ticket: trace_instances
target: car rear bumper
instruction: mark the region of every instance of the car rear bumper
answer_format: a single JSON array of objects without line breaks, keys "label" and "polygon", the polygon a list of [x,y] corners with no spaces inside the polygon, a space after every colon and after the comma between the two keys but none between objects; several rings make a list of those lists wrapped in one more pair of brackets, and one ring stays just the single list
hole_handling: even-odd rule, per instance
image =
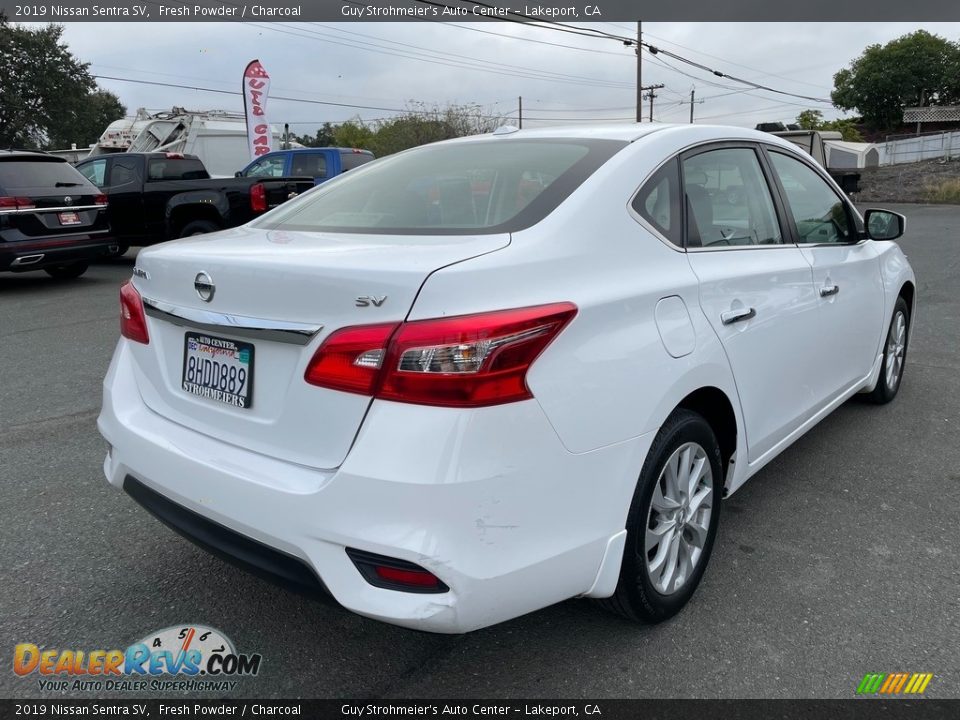
[{"label": "car rear bumper", "polygon": [[81,261],[91,261],[108,255],[112,247],[117,245],[116,241],[108,237],[83,235],[66,238],[55,238],[0,243],[0,271],[24,272]]},{"label": "car rear bumper", "polygon": [[[652,434],[579,455],[567,453],[535,400],[467,412],[375,401],[347,458],[338,470],[322,471],[286,462],[225,443],[162,418],[144,404],[137,389],[127,340],[121,339],[104,383],[104,402],[97,426],[111,446],[103,466],[108,481],[129,493],[169,525],[209,549],[302,586],[326,589],[340,604],[363,615],[403,626],[437,632],[464,632],[500,622],[574,596],[611,594],[616,575],[604,561],[611,538],[621,535],[638,473]],[[422,594],[376,587],[367,582],[347,554],[347,547],[417,564],[435,574],[450,590],[442,593]]]}]

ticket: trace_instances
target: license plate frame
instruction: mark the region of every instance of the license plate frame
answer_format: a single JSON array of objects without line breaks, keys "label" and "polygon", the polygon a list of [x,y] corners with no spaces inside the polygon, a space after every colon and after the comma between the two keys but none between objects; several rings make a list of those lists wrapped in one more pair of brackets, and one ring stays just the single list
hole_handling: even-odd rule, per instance
[{"label": "license plate frame", "polygon": [[78,225],[82,222],[78,213],[74,211],[58,212],[58,218],[61,225],[68,226]]},{"label": "license plate frame", "polygon": [[[188,331],[184,334],[181,379],[181,389],[190,395],[242,410],[250,410],[253,405],[255,366],[255,345],[250,343],[205,333]],[[238,368],[231,379],[230,367]],[[194,358],[194,365],[190,365],[190,358]],[[188,379],[188,371],[192,372]],[[220,370],[226,366],[226,371]],[[241,376],[241,370],[246,372]]]}]

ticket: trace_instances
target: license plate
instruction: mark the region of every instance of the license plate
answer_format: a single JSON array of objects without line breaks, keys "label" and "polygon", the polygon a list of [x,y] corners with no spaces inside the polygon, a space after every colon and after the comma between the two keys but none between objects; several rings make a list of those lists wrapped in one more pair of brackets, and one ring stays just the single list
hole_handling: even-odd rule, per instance
[{"label": "license plate", "polygon": [[61,225],[76,225],[82,223],[77,212],[62,212],[58,214]]},{"label": "license plate", "polygon": [[252,397],[254,362],[254,344],[192,332],[186,332],[184,340],[184,354],[182,380],[182,388],[185,392],[243,409],[252,408]]}]

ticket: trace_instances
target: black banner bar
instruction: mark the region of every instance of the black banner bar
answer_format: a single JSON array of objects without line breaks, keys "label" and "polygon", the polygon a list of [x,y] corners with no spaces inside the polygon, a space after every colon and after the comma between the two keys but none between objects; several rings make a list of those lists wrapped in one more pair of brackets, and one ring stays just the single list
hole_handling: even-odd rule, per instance
[{"label": "black banner bar", "polygon": [[374,720],[384,718],[522,718],[526,720],[552,720],[556,718],[580,718],[598,720],[809,720],[841,718],[848,720],[954,719],[960,716],[960,700],[906,699],[877,700],[864,698],[847,700],[435,700],[302,700],[196,700],[171,698],[164,700],[0,700],[0,718],[52,719],[74,717],[213,718],[306,718],[313,720],[332,718],[355,718],[359,720]]},{"label": "black banner bar", "polygon": [[770,2],[766,0],[678,0],[673,2],[658,0],[465,0],[264,0],[255,3],[244,0],[63,0],[30,2],[26,0],[0,0],[0,9],[10,21],[35,22],[272,22],[381,22],[520,21],[561,22],[565,24],[628,21],[713,21],[717,22],[794,21],[855,22],[910,21],[915,22],[960,20],[960,3],[955,0],[872,0],[868,3],[840,2],[833,0],[803,0],[799,2]]}]

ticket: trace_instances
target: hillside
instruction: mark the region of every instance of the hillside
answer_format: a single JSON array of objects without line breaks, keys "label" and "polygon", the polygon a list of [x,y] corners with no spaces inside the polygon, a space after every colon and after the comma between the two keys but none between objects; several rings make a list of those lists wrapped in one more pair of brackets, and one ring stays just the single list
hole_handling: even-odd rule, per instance
[{"label": "hillside", "polygon": [[934,160],[915,163],[862,169],[861,192],[852,197],[857,203],[893,202],[920,203],[940,202],[960,204],[960,158],[949,162]]}]

